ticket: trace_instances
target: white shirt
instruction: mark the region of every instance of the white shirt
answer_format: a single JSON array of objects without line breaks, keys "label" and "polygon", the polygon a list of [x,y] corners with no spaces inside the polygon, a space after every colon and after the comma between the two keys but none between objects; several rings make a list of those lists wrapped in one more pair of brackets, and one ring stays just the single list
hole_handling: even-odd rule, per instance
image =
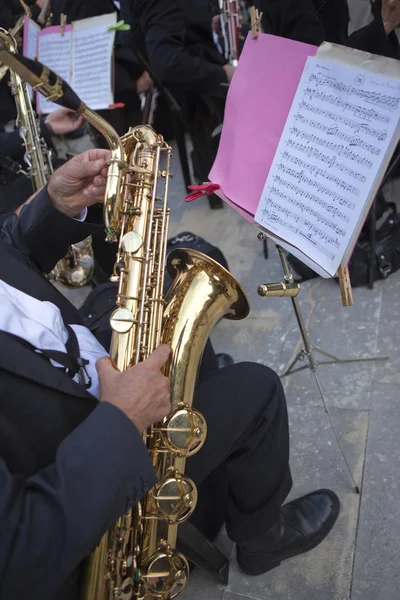
[{"label": "white shirt", "polygon": [[[0,330],[13,334],[25,340],[39,350],[54,350],[66,352],[66,343],[69,334],[64,324],[59,308],[51,302],[38,300],[0,280]],[[86,369],[92,381],[91,386],[88,391],[97,398],[99,398],[99,384],[97,371],[95,366],[97,359],[109,355],[95,337],[85,326],[71,325],[77,337],[81,357],[89,361]],[[73,379],[78,382],[78,374]]]}]

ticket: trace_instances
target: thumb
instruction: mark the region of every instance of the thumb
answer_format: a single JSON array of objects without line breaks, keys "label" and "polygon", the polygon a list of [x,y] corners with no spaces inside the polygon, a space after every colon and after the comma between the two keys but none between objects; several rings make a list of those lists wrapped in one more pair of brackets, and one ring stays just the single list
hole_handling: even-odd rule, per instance
[{"label": "thumb", "polygon": [[171,348],[165,344],[160,346],[144,361],[146,364],[148,366],[155,369],[160,369],[164,366],[168,359],[171,353]]},{"label": "thumb", "polygon": [[98,373],[100,382],[103,378],[105,378],[111,375],[111,374],[115,374],[116,370],[111,361],[110,358],[106,357],[102,357],[96,361],[96,369]]}]

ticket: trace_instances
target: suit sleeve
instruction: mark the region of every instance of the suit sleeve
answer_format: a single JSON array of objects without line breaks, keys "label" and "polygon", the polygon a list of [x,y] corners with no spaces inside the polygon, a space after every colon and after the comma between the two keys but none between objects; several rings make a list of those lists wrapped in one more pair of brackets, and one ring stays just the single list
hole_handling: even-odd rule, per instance
[{"label": "suit sleeve", "polygon": [[179,7],[170,0],[139,0],[137,4],[140,11],[140,23],[145,39],[146,49],[154,78],[164,84],[184,84],[186,90],[212,93],[218,90],[218,86],[222,83],[227,82],[227,76],[222,66],[215,64],[196,56],[190,55],[185,46],[185,23]]},{"label": "suit sleeve", "polygon": [[56,209],[50,202],[46,187],[37,194],[30,204],[26,205],[22,210],[19,217],[13,216],[4,221],[0,234],[3,239],[10,244],[20,253],[34,263],[42,271],[46,273],[50,272],[57,262],[66,255],[69,245],[81,241],[93,233],[97,233],[102,230],[102,226],[77,221],[65,215]]},{"label": "suit sleeve", "polygon": [[34,600],[57,597],[57,590],[99,541],[104,533],[118,517],[140,500],[156,482],[155,474],[146,448],[137,429],[119,409],[107,403],[102,403],[63,441],[58,450],[55,463],[29,478],[10,475],[4,462],[0,459],[0,598],[27,598]]},{"label": "suit sleeve", "polygon": [[0,133],[0,148],[2,148],[3,154],[6,155],[13,160],[19,163],[23,161],[25,149],[23,143],[23,141],[20,135],[18,130],[10,132],[4,132]]},{"label": "suit sleeve", "polygon": [[394,31],[388,36],[385,31],[380,12],[370,24],[356,31],[350,35],[346,45],[350,47],[376,54],[393,58],[398,58],[399,46],[398,40]]}]

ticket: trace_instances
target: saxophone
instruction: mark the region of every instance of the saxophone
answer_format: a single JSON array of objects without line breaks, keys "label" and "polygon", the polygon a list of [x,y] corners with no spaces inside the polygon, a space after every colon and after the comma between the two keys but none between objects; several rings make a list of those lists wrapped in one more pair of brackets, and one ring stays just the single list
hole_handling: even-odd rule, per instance
[{"label": "saxophone", "polygon": [[[171,411],[163,421],[154,425],[142,434],[159,482],[135,507],[130,509],[107,531],[86,561],[82,583],[81,600],[148,600],[152,599],[167,600],[174,598],[183,590],[188,580],[189,568],[187,560],[176,548],[178,526],[191,515],[196,506],[197,494],[196,486],[185,474],[186,459],[200,449],[206,439],[206,424],[204,418],[192,405],[197,374],[205,344],[212,328],[222,317],[241,319],[248,315],[249,307],[245,293],[231,274],[212,259],[192,249],[176,249],[168,257],[167,266],[174,280],[167,294],[163,298],[163,282],[169,214],[167,199],[170,170],[171,149],[148,124],[131,128],[123,138],[119,137],[110,125],[82,103],[67,85],[44,67],[39,74],[37,63],[23,59],[24,63],[35,73],[30,82],[54,101],[62,102],[80,113],[106,137],[111,149],[104,208],[104,215],[108,241],[118,241],[117,260],[112,278],[119,281],[117,306],[110,319],[112,329],[111,358],[116,368],[123,371],[143,360],[161,343],[169,344],[172,353],[163,373],[170,379]],[[13,65],[15,57],[5,57]]]},{"label": "saxophone", "polygon": [[[17,125],[25,147],[25,154],[24,158],[27,168],[23,173],[31,179],[34,191],[38,191],[45,186],[53,171],[50,152],[40,133],[39,125],[34,113],[27,85],[15,71],[10,70],[11,89],[17,108]],[[66,256],[58,262],[54,269],[48,276],[50,280],[72,287],[80,287],[86,284],[92,279],[94,268],[94,260],[90,237],[70,247]],[[17,43],[12,33],[0,28],[0,40],[10,53],[17,54]]]}]

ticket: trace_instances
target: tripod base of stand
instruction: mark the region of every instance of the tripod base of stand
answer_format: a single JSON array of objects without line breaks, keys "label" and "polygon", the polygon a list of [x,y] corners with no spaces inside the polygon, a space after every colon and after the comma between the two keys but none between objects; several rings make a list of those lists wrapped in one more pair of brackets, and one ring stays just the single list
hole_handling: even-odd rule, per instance
[{"label": "tripod base of stand", "polygon": [[[385,361],[389,359],[389,357],[372,357],[356,359],[343,359],[336,356],[316,347],[312,347],[307,350],[306,348],[302,348],[295,358],[290,364],[284,373],[279,376],[282,378],[306,369],[311,369],[313,372],[318,366],[334,364],[345,364],[364,363],[380,361]],[[325,357],[329,358],[331,360],[311,361],[309,360],[312,353],[318,353]],[[307,363],[300,367],[294,368],[297,363],[302,361],[307,358]]]}]

